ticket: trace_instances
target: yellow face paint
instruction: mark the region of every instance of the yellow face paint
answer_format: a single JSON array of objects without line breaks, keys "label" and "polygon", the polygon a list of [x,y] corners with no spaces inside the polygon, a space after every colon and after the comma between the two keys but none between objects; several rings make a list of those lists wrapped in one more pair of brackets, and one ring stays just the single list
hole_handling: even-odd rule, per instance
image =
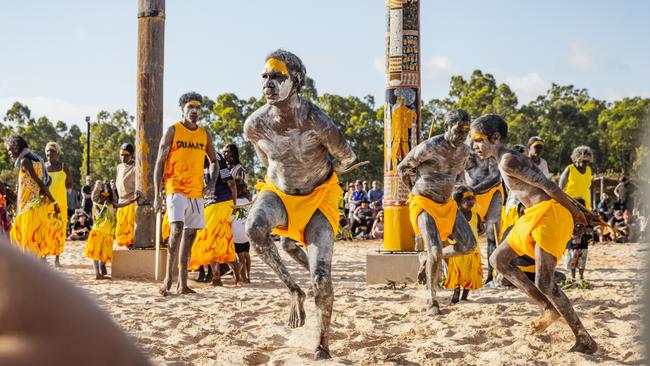
[{"label": "yellow face paint", "polygon": [[189,107],[199,107],[201,106],[201,102],[200,101],[192,100],[188,102],[187,102],[186,106]]},{"label": "yellow face paint", "polygon": [[265,65],[264,73],[277,72],[279,72],[284,75],[288,77],[289,73],[287,67],[285,63],[275,58],[272,58],[268,59]]},{"label": "yellow face paint", "polygon": [[530,147],[531,148],[537,145],[540,145],[544,146],[544,143],[541,141],[537,141],[533,143]]},{"label": "yellow face paint", "polygon": [[488,136],[485,134],[477,132],[475,132],[471,134],[471,139],[487,139]]},{"label": "yellow face paint", "polygon": [[107,197],[111,194],[108,192],[102,192],[99,194],[103,197]]},{"label": "yellow face paint", "polygon": [[120,153],[120,155],[130,155],[130,152],[126,150],[121,150]]},{"label": "yellow face paint", "polygon": [[467,191],[469,192],[464,192],[462,197],[465,198],[472,197],[474,196],[473,192],[471,192]]}]

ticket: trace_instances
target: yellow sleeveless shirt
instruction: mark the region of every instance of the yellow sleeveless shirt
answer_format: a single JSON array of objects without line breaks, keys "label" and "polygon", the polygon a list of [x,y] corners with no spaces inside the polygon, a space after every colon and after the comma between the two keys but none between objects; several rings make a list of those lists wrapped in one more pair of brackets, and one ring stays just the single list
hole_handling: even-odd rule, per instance
[{"label": "yellow sleeveless shirt", "polygon": [[165,194],[180,193],[189,198],[202,198],[204,186],[204,160],[206,155],[207,139],[207,133],[204,127],[199,127],[195,130],[188,130],[181,122],[177,122],[174,126],[175,130],[171,148],[165,163],[164,171],[165,189]]},{"label": "yellow sleeveless shirt", "polygon": [[67,192],[65,184],[67,176],[64,170],[53,172],[48,172],[52,180],[49,188],[52,195],[55,200],[58,204],[60,208],[61,212],[61,216],[67,218]]},{"label": "yellow sleeveless shirt", "polygon": [[569,172],[566,184],[564,188],[564,192],[571,197],[576,198],[583,198],[585,201],[587,209],[591,209],[591,204],[590,189],[592,182],[592,171],[590,166],[587,166],[585,173],[580,173],[573,163],[568,166]]}]

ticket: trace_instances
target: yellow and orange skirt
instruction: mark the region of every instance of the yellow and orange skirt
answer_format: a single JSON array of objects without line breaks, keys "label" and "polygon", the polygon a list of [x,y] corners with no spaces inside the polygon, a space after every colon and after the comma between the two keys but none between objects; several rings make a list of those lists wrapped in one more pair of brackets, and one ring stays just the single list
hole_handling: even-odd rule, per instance
[{"label": "yellow and orange skirt", "polygon": [[215,262],[221,263],[236,262],[237,258],[232,234],[231,219],[233,211],[232,204],[232,200],[216,203],[205,208],[206,227],[198,231],[192,248],[189,267],[192,270],[198,269],[200,265],[206,265]]},{"label": "yellow and orange skirt", "polygon": [[86,247],[84,253],[85,256],[93,260],[100,261],[107,263],[110,263],[112,259],[113,244],[114,238],[112,233],[109,234],[93,229],[89,234]]}]

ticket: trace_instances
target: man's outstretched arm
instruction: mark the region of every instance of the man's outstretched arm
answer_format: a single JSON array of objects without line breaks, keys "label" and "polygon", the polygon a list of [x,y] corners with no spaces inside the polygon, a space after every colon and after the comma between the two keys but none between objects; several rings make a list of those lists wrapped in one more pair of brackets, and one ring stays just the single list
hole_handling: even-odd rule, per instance
[{"label": "man's outstretched arm", "polygon": [[334,167],[336,171],[344,170],[351,165],[357,158],[355,153],[343,134],[328,116],[323,112],[319,110],[315,110],[314,115],[316,126],[318,126],[319,138],[330,154],[337,162]]},{"label": "man's outstretched arm", "polygon": [[400,178],[410,191],[412,189],[413,185],[411,178],[417,168],[421,163],[423,161],[427,159],[429,155],[428,151],[427,142],[423,142],[410,151],[402,161],[397,166],[396,170]]}]

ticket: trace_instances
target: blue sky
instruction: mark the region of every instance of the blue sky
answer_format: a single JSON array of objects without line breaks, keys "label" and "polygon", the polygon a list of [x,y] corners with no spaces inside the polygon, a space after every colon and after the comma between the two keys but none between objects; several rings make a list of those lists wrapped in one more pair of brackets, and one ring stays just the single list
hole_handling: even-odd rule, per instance
[{"label": "blue sky", "polygon": [[[587,88],[593,96],[609,100],[636,95],[650,97],[650,2],[646,1],[454,1],[423,0],[421,7],[422,96],[426,100],[447,95],[450,76],[456,74],[467,76],[476,68],[494,74],[498,81],[509,83],[523,103],[544,92],[552,82]],[[260,72],[266,54],[279,47],[290,50],[302,58],[320,93],[361,96],[373,94],[377,103],[383,103],[383,80],[385,9],[383,0],[277,1],[167,0],[164,93],[164,121],[166,125],[181,117],[176,102],[182,92],[193,90],[212,97],[224,92],[233,92],[242,97],[261,96]],[[81,123],[85,115],[93,116],[100,110],[125,109],[135,115],[137,4],[135,0],[92,1],[87,0],[19,1],[0,0],[0,115],[16,100],[26,103],[36,116],[46,115],[53,120]]]}]

